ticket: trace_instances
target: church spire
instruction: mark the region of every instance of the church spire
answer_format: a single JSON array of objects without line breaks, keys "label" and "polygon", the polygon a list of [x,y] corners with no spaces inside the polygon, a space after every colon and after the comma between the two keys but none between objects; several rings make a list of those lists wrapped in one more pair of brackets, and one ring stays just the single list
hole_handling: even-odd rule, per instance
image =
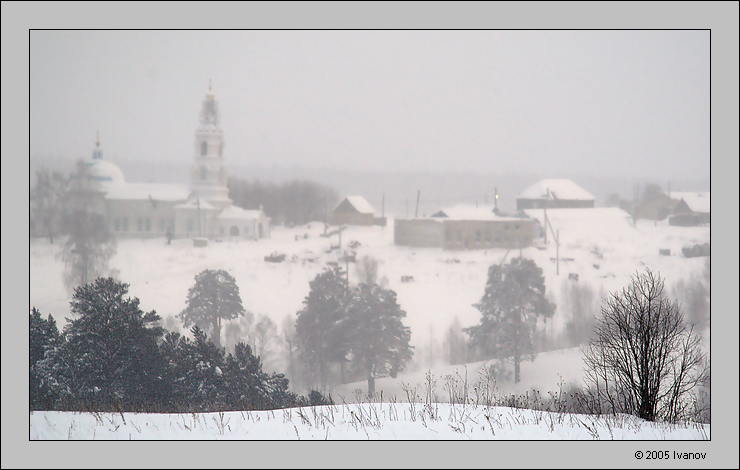
[{"label": "church spire", "polygon": [[94,150],[93,149],[93,154],[92,158],[95,160],[102,159],[102,151],[100,148],[100,146],[99,131],[96,131],[96,140],[95,144],[96,146]]},{"label": "church spire", "polygon": [[212,89],[212,82],[210,78],[208,92],[202,106],[202,109],[200,115],[200,120],[201,126],[218,128],[219,118],[218,107]]}]

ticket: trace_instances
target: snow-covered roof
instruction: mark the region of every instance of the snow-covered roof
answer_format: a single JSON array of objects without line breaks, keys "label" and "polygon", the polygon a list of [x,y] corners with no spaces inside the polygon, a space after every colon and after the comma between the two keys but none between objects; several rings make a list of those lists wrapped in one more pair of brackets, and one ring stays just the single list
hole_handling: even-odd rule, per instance
[{"label": "snow-covered roof", "polygon": [[225,208],[216,218],[223,219],[230,219],[249,220],[253,220],[261,218],[264,215],[262,210],[246,210],[232,205],[232,206]]},{"label": "snow-covered roof", "polygon": [[469,220],[473,221],[488,220],[504,221],[509,220],[520,220],[515,218],[497,216],[493,211],[493,206],[484,206],[476,207],[473,205],[459,204],[454,206],[441,209],[430,217],[435,218],[446,218],[449,220]]},{"label": "snow-covered roof", "polygon": [[182,204],[175,206],[176,209],[196,209],[200,208],[202,210],[214,210],[217,208],[204,200],[200,200],[198,204],[197,199],[193,198]]},{"label": "snow-covered roof", "polygon": [[690,209],[695,212],[710,213],[710,192],[671,192],[670,195],[671,199],[678,200],[683,199]]},{"label": "snow-covered roof", "polygon": [[[345,199],[359,212],[365,214],[374,214],[375,212],[374,208],[366,201],[364,197],[360,196],[346,196]],[[343,200],[340,204],[344,202]],[[336,206],[339,207],[339,205]]]},{"label": "snow-covered roof", "polygon": [[117,184],[121,183],[125,183],[125,179],[123,173],[118,166],[110,162],[100,159],[94,159],[86,163],[88,176],[91,180],[109,184],[113,183]]},{"label": "snow-covered roof", "polygon": [[593,200],[595,197],[568,179],[544,179],[527,188],[517,197],[520,199],[545,199],[547,196],[547,191],[549,188],[550,196],[550,200]]},{"label": "snow-covered roof", "polygon": [[106,198],[110,200],[144,200],[151,199],[157,201],[185,201],[190,194],[190,190],[184,185],[170,184],[142,183],[122,183],[118,184],[110,184],[107,188]]}]

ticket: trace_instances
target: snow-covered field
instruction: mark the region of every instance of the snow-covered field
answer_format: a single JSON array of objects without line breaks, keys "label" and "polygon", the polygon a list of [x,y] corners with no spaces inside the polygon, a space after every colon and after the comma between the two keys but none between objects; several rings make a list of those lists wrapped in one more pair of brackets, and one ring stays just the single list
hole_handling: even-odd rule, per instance
[{"label": "snow-covered field", "polygon": [[260,411],[184,414],[30,412],[30,440],[155,440],[164,439],[193,440],[227,439],[254,440],[490,440],[705,440],[710,438],[710,425],[674,425],[647,422],[633,416],[623,415],[597,418],[589,415],[563,414],[512,408],[439,404],[379,402]]},{"label": "snow-covered field", "polygon": [[[261,412],[190,415],[91,414],[48,412],[30,414],[30,438],[44,439],[438,439],[708,439],[710,426],[675,427],[647,423],[632,417],[596,418],[504,408],[463,407],[440,403],[432,410],[408,403],[409,392],[417,393],[421,402],[428,388],[427,370],[436,384],[434,395],[443,402],[450,392],[444,385],[455,378],[468,379],[471,388],[481,376],[483,363],[447,366],[442,357],[416,358],[416,366],[395,378],[380,378],[375,387],[386,403],[362,403],[367,382],[339,385],[328,390],[338,406]],[[165,320],[181,312],[195,275],[205,269],[226,269],[237,279],[244,307],[255,315],[268,315],[279,328],[286,316],[295,316],[309,290],[309,281],[342,253],[326,252],[338,237],[323,238],[323,224],[318,223],[296,228],[273,227],[271,239],[256,241],[233,240],[209,241],[207,248],[194,248],[191,240],[174,240],[169,247],[164,239],[120,240],[110,266],[120,271],[119,279],[130,284],[130,295],[140,298],[143,310],[156,310]],[[579,284],[589,284],[597,298],[626,285],[632,274],[647,267],[660,273],[668,287],[703,271],[706,258],[685,259],[681,253],[682,245],[709,242],[710,227],[672,227],[663,222],[639,221],[634,228],[621,210],[601,211],[598,223],[586,222],[577,210],[569,214],[548,211],[554,228],[560,229],[560,273],[556,275],[556,249],[551,237],[547,246],[524,248],[522,255],[533,259],[543,269],[549,297],[557,304],[571,272],[579,274]],[[398,302],[407,313],[406,323],[411,329],[417,357],[428,353],[430,343],[441,345],[447,330],[456,318],[463,327],[478,323],[481,314],[471,305],[481,299],[489,266],[520,254],[501,249],[456,252],[430,248],[414,248],[393,246],[392,218],[387,227],[349,227],[342,235],[343,250],[350,241],[358,241],[357,259],[369,254],[379,260],[379,277],[398,293]],[[57,256],[60,245],[38,238],[30,241],[30,305],[39,308],[43,315],[52,314],[62,328],[69,313],[70,296],[62,285],[63,262]],[[533,362],[522,362],[522,383],[500,382],[495,384],[498,396],[538,391],[544,396],[570,383],[581,385],[584,371],[579,349],[544,352]],[[551,335],[560,332],[570,315],[566,308],[559,308],[549,326]],[[263,257],[277,251],[288,255],[283,263],[266,263]],[[349,263],[349,282],[357,281],[355,266]],[[659,256],[659,249],[670,249],[671,256]],[[413,276],[413,282],[401,282],[401,276]]]},{"label": "snow-covered field", "polygon": [[[245,308],[256,315],[267,315],[279,326],[287,315],[295,316],[309,290],[309,283],[329,262],[338,260],[339,252],[325,253],[338,237],[322,238],[323,224],[293,228],[273,227],[272,238],[258,241],[231,240],[211,241],[206,248],[194,248],[191,239],[174,240],[169,247],[163,238],[143,240],[120,240],[110,266],[120,271],[119,279],[130,284],[130,295],[138,297],[144,310],[154,309],[164,318],[176,315],[184,308],[188,289],[194,284],[194,276],[204,269],[226,269],[236,278]],[[662,274],[668,287],[703,270],[706,258],[684,258],[681,252],[682,245],[709,242],[710,227],[671,227],[665,222],[638,221],[637,228],[631,227],[621,210],[588,225],[579,217],[566,220],[551,209],[549,216],[560,232],[560,274],[556,275],[556,249],[551,237],[545,250],[532,247],[522,250],[522,256],[533,259],[543,270],[549,295],[557,305],[564,284],[570,283],[568,273],[578,273],[580,284],[589,284],[596,295],[622,288],[636,271],[647,267]],[[477,324],[481,314],[471,305],[481,299],[489,265],[520,255],[518,250],[493,249],[454,252],[433,248],[412,248],[393,245],[393,227],[391,218],[387,227],[349,227],[342,235],[343,250],[349,241],[358,241],[357,259],[369,254],[379,260],[379,278],[387,278],[388,286],[397,292],[400,305],[407,313],[406,324],[412,328],[412,344],[419,346],[441,338],[457,316],[463,327]],[[62,328],[69,313],[70,294],[62,287],[63,262],[57,258],[61,242],[50,245],[46,239],[32,239],[30,243],[30,305],[39,308],[43,315],[52,314]],[[559,309],[552,323],[556,334],[568,318],[568,312]],[[287,254],[284,263],[266,263],[263,257],[276,251]],[[349,263],[349,282],[357,282],[354,265]],[[659,256],[660,248],[671,249],[671,256]],[[413,282],[401,283],[401,276],[413,276]],[[592,252],[596,247],[601,257]]]}]

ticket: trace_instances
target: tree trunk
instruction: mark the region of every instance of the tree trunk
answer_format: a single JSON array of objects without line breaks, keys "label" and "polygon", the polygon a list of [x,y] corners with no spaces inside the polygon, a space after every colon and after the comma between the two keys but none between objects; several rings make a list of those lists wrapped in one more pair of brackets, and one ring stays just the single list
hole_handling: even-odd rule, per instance
[{"label": "tree trunk", "polygon": [[517,314],[515,319],[516,323],[515,325],[514,350],[513,352],[515,368],[515,383],[520,383],[520,373],[521,353],[520,349],[521,323],[521,310],[517,308]]},{"label": "tree trunk", "polygon": [[373,398],[375,394],[375,379],[374,374],[370,373],[367,378],[368,382],[368,396],[369,398]]},{"label": "tree trunk", "polygon": [[215,318],[213,324],[213,329],[212,340],[215,346],[220,350],[221,348],[221,334],[220,319],[219,317]]}]

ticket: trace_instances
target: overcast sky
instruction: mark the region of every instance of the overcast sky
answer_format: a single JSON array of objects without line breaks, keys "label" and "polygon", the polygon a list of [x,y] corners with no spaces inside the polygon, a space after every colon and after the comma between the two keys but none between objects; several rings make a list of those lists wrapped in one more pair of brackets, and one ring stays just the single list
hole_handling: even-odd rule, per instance
[{"label": "overcast sky", "polygon": [[30,156],[89,157],[99,129],[106,158],[113,161],[149,159],[192,162],[198,115],[210,78],[220,107],[227,164],[380,170],[472,171],[478,173],[540,173],[689,178],[709,178],[710,33],[706,31],[128,31],[30,31]]}]

